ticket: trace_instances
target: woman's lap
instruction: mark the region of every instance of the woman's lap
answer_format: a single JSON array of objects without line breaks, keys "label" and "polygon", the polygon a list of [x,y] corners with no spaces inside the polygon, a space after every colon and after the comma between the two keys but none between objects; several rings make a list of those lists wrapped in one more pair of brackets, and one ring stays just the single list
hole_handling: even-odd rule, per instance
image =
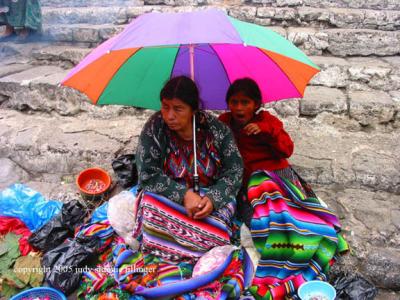
[{"label": "woman's lap", "polygon": [[[248,197],[253,207],[254,212],[250,228],[254,243],[261,256],[251,291],[259,296],[261,291],[268,298],[268,293],[272,296],[278,297],[295,292],[300,284],[311,279],[317,279],[326,280],[326,274],[335,255],[342,250],[339,246],[341,238],[336,231],[338,224],[336,216],[319,204],[318,199],[304,197],[299,189],[294,184],[276,177],[275,173],[259,172],[254,174],[250,180],[248,188]],[[267,287],[272,284],[276,284],[273,289]]]},{"label": "woman's lap", "polygon": [[226,224],[229,219],[229,211],[220,211],[202,220],[195,220],[188,217],[184,208],[180,205],[171,201],[164,197],[151,193],[143,193],[141,196],[137,218],[137,222],[134,235],[136,237],[142,235],[141,248],[143,254],[153,254],[162,258],[168,261],[183,261],[194,262],[207,251],[214,247],[230,244],[230,224]]}]

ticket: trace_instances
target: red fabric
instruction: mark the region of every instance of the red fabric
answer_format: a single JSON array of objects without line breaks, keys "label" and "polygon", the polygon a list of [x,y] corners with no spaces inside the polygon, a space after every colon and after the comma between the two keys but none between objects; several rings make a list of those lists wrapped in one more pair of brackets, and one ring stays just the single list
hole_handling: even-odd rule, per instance
[{"label": "red fabric", "polygon": [[0,216],[0,235],[5,235],[10,232],[11,232],[17,235],[22,235],[20,239],[19,240],[19,247],[20,251],[23,256],[27,255],[30,252],[36,250],[29,244],[28,239],[31,236],[31,232],[21,220],[17,218],[12,217]]},{"label": "red fabric", "polygon": [[241,128],[236,128],[232,122],[232,117],[230,112],[224,113],[219,116],[219,119],[230,127],[234,133],[235,139],[244,162],[245,167],[243,184],[246,184],[252,172],[261,169],[271,171],[285,168],[289,165],[286,158],[290,157],[293,153],[294,147],[293,141],[283,127],[283,123],[277,118],[266,111],[261,111],[248,123],[255,123],[262,129],[260,134],[248,136]]}]

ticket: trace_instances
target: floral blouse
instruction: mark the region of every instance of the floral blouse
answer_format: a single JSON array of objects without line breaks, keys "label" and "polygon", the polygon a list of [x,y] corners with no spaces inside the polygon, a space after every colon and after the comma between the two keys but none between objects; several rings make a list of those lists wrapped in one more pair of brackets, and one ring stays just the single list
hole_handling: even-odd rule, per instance
[{"label": "floral blouse", "polygon": [[[211,115],[205,112],[199,112],[196,119],[199,120],[197,127],[198,136],[206,138],[200,140],[198,156],[198,161],[201,165],[201,158],[205,155],[210,155],[212,160],[216,167],[216,171],[208,174],[209,180],[201,179],[200,185],[207,188],[206,196],[210,198],[213,203],[215,209],[219,209],[236,197],[241,185],[243,170],[243,162],[230,130],[228,127]],[[137,149],[136,160],[139,178],[139,186],[146,191],[156,193],[164,196],[175,202],[182,204],[184,196],[188,188],[188,181],[183,181],[173,177],[165,166],[168,165],[168,160],[171,156],[171,150],[176,152],[179,147],[176,143],[176,139],[172,138],[173,134],[163,120],[160,112],[157,112],[146,122],[140,136]],[[206,147],[207,151],[201,151],[203,143],[213,143]],[[186,169],[193,172],[193,168],[190,167]]]}]

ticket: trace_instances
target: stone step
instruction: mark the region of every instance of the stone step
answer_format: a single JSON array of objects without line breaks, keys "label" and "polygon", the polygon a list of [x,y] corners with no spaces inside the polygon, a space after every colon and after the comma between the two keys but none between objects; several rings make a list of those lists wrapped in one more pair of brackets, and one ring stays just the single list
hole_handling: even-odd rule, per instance
[{"label": "stone step", "polygon": [[306,6],[323,8],[327,7],[340,8],[355,8],[368,9],[387,10],[391,10],[400,9],[400,1],[396,0],[338,0],[333,1],[331,0],[273,0],[250,0],[245,3],[252,3],[258,5],[273,6],[282,7],[287,6],[291,7]]},{"label": "stone step", "polygon": [[[273,108],[281,115],[288,115],[314,117],[325,112],[348,117],[358,122],[359,126],[397,125],[400,120],[400,88],[398,80],[400,71],[400,57],[395,57],[383,59],[377,58],[351,58],[347,59],[320,57],[311,57],[316,63],[321,65],[322,71],[312,81],[312,85],[306,89],[305,97],[299,101],[279,101]],[[58,65],[46,65],[24,64],[13,62],[2,66],[0,76],[0,99],[1,106],[17,110],[27,110],[40,113],[54,113],[71,116],[84,113],[96,114],[103,118],[120,114],[123,109],[118,106],[108,106],[101,108],[90,104],[86,96],[72,89],[58,86],[60,82],[70,71],[64,67],[81,60],[88,50],[81,48],[68,48],[61,46],[56,47],[52,46],[38,49],[33,55],[37,60],[31,63],[42,63],[43,59],[46,64],[54,63]]]},{"label": "stone step", "polygon": [[43,23],[47,25],[56,24],[98,24],[96,25],[104,24],[123,24],[128,22],[127,15],[127,8],[121,7],[96,7],[67,7],[63,8],[55,7],[46,7],[42,9]]},{"label": "stone step", "polygon": [[360,9],[383,10],[400,10],[400,3],[396,0],[351,0],[338,0],[334,1],[330,0],[321,0],[317,1],[313,0],[249,0],[247,1],[237,0],[226,1],[218,0],[164,0],[91,0],[41,0],[42,7],[87,7],[91,6],[95,7],[106,6],[122,6],[161,5],[179,6],[188,5],[194,6],[215,5],[243,5],[244,3],[256,6],[271,7],[302,7],[304,6],[314,8],[339,8]]},{"label": "stone step", "polygon": [[97,44],[108,39],[124,29],[124,26],[120,25],[108,24],[92,25],[94,24],[75,24],[71,25],[65,24],[59,25],[43,25],[43,40],[47,40],[53,42],[81,43],[85,43],[89,46],[95,44]]},{"label": "stone step", "polygon": [[[400,56],[384,57],[357,57],[341,58],[325,56],[310,56],[310,59],[320,67],[321,71],[311,80],[310,85],[313,85],[364,91],[371,89],[380,90],[388,92],[400,90]],[[68,46],[48,46],[48,47],[37,49],[32,52],[32,56],[35,64],[51,64],[60,66],[64,68],[71,68],[82,60],[85,55],[90,52],[90,49],[80,47]]]},{"label": "stone step", "polygon": [[134,151],[139,133],[149,114],[124,116],[120,116],[107,120],[100,120],[95,118],[79,117],[45,116],[24,114],[15,111],[0,109],[0,156],[8,158],[29,174],[31,179],[35,179],[39,181],[60,181],[61,177],[67,175],[78,174],[81,170],[90,166],[100,166],[109,170],[112,159],[124,149]]},{"label": "stone step", "polygon": [[[129,149],[134,150],[141,128],[152,111],[134,111],[130,114],[115,116],[108,119],[102,119],[91,116],[81,115],[73,117],[31,114],[22,113],[12,110],[1,109],[0,125],[0,157],[7,157],[35,176],[51,176],[51,174],[73,174],[90,164],[108,167],[114,155]],[[373,135],[368,132],[355,132],[329,124],[330,121],[342,122],[341,127],[350,126],[351,121],[330,115],[323,114],[314,119],[300,118],[292,116],[282,119],[296,146],[295,154],[291,158],[292,163],[308,181],[318,184],[337,184],[346,188],[356,188],[365,187],[400,194],[400,170],[397,163],[397,155],[400,150],[399,146],[400,131],[384,132],[375,131]]]},{"label": "stone step", "polygon": [[368,29],[391,30],[398,30],[400,27],[400,11],[390,10],[353,9],[349,8],[318,8],[299,6],[301,7],[272,7],[234,6],[226,8],[230,15],[245,21],[267,26],[286,26],[328,28],[349,28]]},{"label": "stone step", "polygon": [[[291,41],[308,55],[321,55],[345,57],[348,56],[394,56],[400,54],[400,31],[389,31],[358,29],[329,29],[299,28],[291,27],[287,29],[280,27],[271,27],[271,29],[276,31]],[[123,30],[124,26],[120,25],[107,24],[97,25],[84,24],[62,25],[54,25],[44,26],[44,39],[59,42],[80,43],[97,44],[109,38],[115,34]]]},{"label": "stone step", "polygon": [[143,0],[89,0],[91,1],[85,0],[41,0],[41,5],[43,8],[48,7],[115,7],[136,6],[143,5]]},{"label": "stone step", "polygon": [[[325,28],[352,28],[361,29],[398,30],[400,27],[400,11],[385,11],[360,9],[332,8],[292,7],[271,7],[239,6],[230,5],[232,6],[219,7],[226,10],[232,16],[242,20],[266,26],[291,26]],[[122,24],[126,23],[133,17],[152,11],[190,11],[195,9],[191,6],[173,7],[152,6],[147,5],[145,6],[135,6],[98,7],[94,6],[88,7],[65,7],[61,8],[53,7],[44,7],[42,10],[44,24],[76,24],[80,23],[97,24],[111,23],[112,24]]]}]

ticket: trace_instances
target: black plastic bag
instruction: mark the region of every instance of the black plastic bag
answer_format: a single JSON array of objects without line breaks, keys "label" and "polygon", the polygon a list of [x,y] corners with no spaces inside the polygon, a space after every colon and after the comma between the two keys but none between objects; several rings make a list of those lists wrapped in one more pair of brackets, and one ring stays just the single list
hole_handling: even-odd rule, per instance
[{"label": "black plastic bag", "polygon": [[367,300],[374,299],[377,294],[378,290],[374,285],[362,277],[358,274],[341,274],[335,279],[333,284],[336,290],[337,294],[337,299],[354,300]]},{"label": "black plastic bag", "polygon": [[100,244],[100,240],[96,237],[92,236],[93,237],[77,237],[73,240],[69,240],[43,255],[42,262],[42,266],[45,271],[45,279],[48,284],[68,295],[75,291],[79,284],[83,271],[89,268],[85,265],[95,254]]},{"label": "black plastic bag", "polygon": [[118,157],[112,161],[112,167],[118,179],[118,183],[124,188],[128,188],[133,186],[137,184],[138,179],[138,175],[136,165],[135,154],[125,154],[127,155],[122,155]]},{"label": "black plastic bag", "polygon": [[63,204],[62,211],[37,231],[32,234],[28,240],[30,244],[41,251],[46,252],[56,247],[63,242],[69,237],[73,237],[75,227],[80,226],[86,216],[86,212],[84,208],[76,199],[67,203]]}]

